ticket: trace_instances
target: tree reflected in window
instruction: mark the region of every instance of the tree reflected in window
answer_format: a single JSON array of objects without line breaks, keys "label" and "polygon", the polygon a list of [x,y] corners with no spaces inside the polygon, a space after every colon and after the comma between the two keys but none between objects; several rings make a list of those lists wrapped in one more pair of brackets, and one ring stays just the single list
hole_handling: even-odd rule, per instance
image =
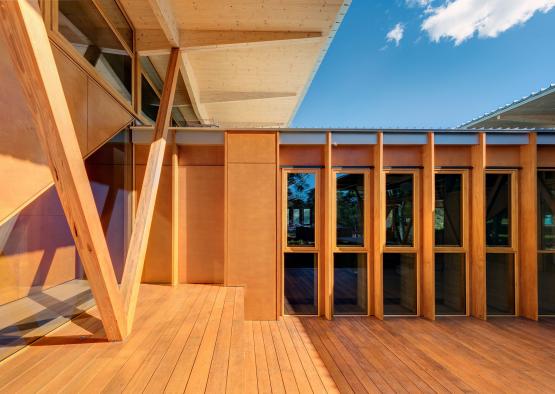
[{"label": "tree reflected in window", "polygon": [[315,173],[288,173],[287,178],[288,185],[287,208],[287,242],[288,246],[315,246]]},{"label": "tree reflected in window", "polygon": [[413,197],[413,191],[414,187],[412,174],[388,174],[386,178],[386,244],[390,246],[412,246],[414,237]]},{"label": "tree reflected in window", "polygon": [[364,242],[364,174],[336,174],[337,186],[336,196],[337,200],[337,240],[336,242],[338,246],[363,246]]}]

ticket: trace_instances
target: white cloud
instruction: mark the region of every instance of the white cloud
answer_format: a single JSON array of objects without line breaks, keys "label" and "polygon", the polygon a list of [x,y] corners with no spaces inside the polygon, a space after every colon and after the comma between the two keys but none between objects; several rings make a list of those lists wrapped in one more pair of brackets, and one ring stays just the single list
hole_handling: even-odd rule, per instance
[{"label": "white cloud", "polygon": [[407,6],[412,7],[425,7],[429,5],[433,1],[431,0],[405,0]]},{"label": "white cloud", "polygon": [[447,2],[442,6],[431,8],[429,14],[422,24],[422,30],[426,31],[432,41],[437,42],[443,38],[451,39],[458,45],[477,34],[479,38],[494,37],[516,25],[522,24],[529,20],[537,11],[545,13],[555,7],[555,0],[452,0]]},{"label": "white cloud", "polygon": [[399,44],[403,37],[404,33],[404,25],[401,23],[397,23],[394,28],[387,33],[386,38],[388,42],[395,41],[396,46],[399,46]]}]

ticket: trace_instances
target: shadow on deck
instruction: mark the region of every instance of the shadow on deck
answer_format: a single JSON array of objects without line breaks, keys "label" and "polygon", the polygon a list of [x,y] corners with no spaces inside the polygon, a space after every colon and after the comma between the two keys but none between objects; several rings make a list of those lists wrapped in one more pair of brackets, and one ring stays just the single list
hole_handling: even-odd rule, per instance
[{"label": "shadow on deck", "polygon": [[96,308],[37,341],[0,364],[0,392],[164,392],[379,392],[456,392],[469,391],[492,392],[550,392],[555,386],[555,320],[546,320],[539,323],[509,318],[493,319],[487,322],[463,318],[446,318],[433,322],[412,318],[394,318],[384,322],[368,317],[345,317],[330,321],[307,317],[287,317],[278,321],[264,322],[243,321],[243,288],[202,285],[182,285],[178,287],[143,285],[133,334],[123,343],[105,342]]}]

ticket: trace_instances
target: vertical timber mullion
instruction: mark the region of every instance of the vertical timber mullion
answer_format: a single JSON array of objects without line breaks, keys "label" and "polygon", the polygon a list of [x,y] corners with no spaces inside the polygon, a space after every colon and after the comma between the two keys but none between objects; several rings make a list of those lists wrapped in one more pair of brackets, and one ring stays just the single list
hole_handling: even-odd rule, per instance
[{"label": "vertical timber mullion", "polygon": [[519,258],[520,267],[519,272],[519,310],[517,314],[529,319],[538,320],[538,288],[537,265],[538,235],[537,220],[538,216],[537,179],[537,133],[529,133],[529,143],[520,147],[520,162],[519,203]]},{"label": "vertical timber mullion", "polygon": [[377,133],[377,141],[374,147],[373,158],[374,162],[373,193],[373,216],[372,221],[373,231],[372,254],[373,274],[373,289],[374,295],[373,299],[374,303],[373,311],[376,318],[380,319],[384,319],[383,306],[383,271],[382,256],[385,239],[385,217],[384,213],[385,203],[385,177],[383,167],[383,132]]},{"label": "vertical timber mullion", "polygon": [[421,315],[434,321],[435,317],[435,277],[434,254],[434,222],[435,188],[435,177],[434,170],[435,166],[434,143],[434,132],[428,133],[427,143],[423,148],[423,176],[422,183],[423,187],[422,194],[422,224],[421,251],[422,261],[421,268],[422,272],[421,295]]},{"label": "vertical timber mullion", "polygon": [[172,156],[172,230],[172,261],[171,280],[172,286],[177,286],[179,283],[179,261],[178,257],[179,251],[178,244],[179,246],[179,177],[178,154],[178,147],[176,143],[175,132],[173,133]]},{"label": "vertical timber mullion", "polygon": [[326,135],[325,157],[324,180],[324,244],[322,250],[324,266],[324,275],[325,279],[324,294],[325,317],[330,321],[333,317],[333,256],[332,233],[334,224],[331,221],[332,203],[332,146],[331,142],[332,136],[329,130]]},{"label": "vertical timber mullion", "polygon": [[471,177],[471,217],[470,244],[471,298],[471,316],[485,320],[487,316],[486,299],[486,256],[485,217],[486,213],[485,200],[486,137],[486,133],[479,133],[479,143],[471,147],[472,172]]},{"label": "vertical timber mullion", "polygon": [[35,118],[37,136],[48,161],[60,200],[99,311],[108,340],[122,340],[126,334],[126,323],[122,301],[109,252],[78,143],[74,127],[50,44],[46,28],[36,1],[26,0],[0,2],[0,23],[7,38],[8,50],[15,66],[32,114]]}]

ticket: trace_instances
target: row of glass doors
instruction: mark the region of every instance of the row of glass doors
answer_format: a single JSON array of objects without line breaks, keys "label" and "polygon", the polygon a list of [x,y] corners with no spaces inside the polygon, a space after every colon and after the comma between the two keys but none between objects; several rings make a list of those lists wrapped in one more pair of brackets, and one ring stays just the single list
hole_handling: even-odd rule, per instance
[{"label": "row of glass doors", "polygon": [[[374,229],[372,210],[372,169],[338,169],[333,170],[331,215],[332,237],[333,315],[368,315],[372,297],[372,250],[371,229]],[[322,169],[284,169],[284,208],[283,289],[285,314],[322,315],[323,268],[322,231],[323,218]],[[385,315],[419,315],[421,222],[420,221],[420,169],[391,169],[385,173],[385,218],[381,218],[385,239],[381,258],[383,281],[383,307]],[[467,170],[446,170],[435,173],[435,202],[434,237],[436,315],[464,315],[468,314],[469,286],[468,252],[469,244],[469,174]],[[516,242],[516,170],[489,171],[486,176],[486,266],[488,315],[515,315],[517,300],[516,271],[518,246]]]}]

